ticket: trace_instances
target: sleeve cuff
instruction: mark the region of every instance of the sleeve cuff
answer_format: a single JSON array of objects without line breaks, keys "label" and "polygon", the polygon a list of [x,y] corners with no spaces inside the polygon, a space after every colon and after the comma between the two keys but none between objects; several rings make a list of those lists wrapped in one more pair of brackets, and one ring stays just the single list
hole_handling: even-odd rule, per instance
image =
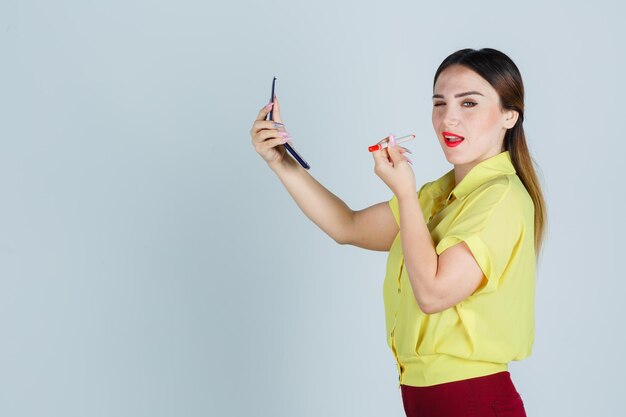
[{"label": "sleeve cuff", "polygon": [[478,235],[462,236],[446,236],[440,241],[436,247],[436,253],[439,255],[448,248],[462,241],[466,243],[484,275],[487,279],[487,283],[476,290],[473,294],[493,292],[497,289],[499,278],[494,271],[490,250]]}]

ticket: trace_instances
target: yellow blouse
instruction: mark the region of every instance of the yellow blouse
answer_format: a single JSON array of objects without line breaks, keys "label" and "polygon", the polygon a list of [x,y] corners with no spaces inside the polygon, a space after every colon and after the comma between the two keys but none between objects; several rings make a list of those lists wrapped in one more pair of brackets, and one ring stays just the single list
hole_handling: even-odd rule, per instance
[{"label": "yellow blouse", "polygon": [[[453,307],[431,315],[421,311],[413,294],[404,264],[400,232],[396,237],[389,252],[383,289],[386,320],[387,342],[395,357],[399,374],[399,385],[426,386],[487,375],[508,370],[508,362],[525,358],[531,354],[534,337],[534,300],[536,269],[536,259],[534,247],[534,206],[530,196],[517,175],[507,150],[479,163],[454,187],[454,170],[420,188],[418,198],[438,255],[460,241],[465,241],[484,274],[483,282],[473,294]],[[397,197],[388,202],[399,225],[400,219]]]}]

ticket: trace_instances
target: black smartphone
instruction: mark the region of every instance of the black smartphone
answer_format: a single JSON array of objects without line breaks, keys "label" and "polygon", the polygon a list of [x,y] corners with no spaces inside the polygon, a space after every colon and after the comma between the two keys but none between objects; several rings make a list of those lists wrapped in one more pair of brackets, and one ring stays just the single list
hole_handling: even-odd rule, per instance
[{"label": "black smartphone", "polygon": [[[302,167],[306,169],[310,169],[310,165],[302,158],[292,145],[285,143],[284,145],[288,152],[300,163]],[[273,77],[271,93],[270,102],[274,100],[275,91],[276,77]],[[273,121],[273,108],[265,119]]]}]

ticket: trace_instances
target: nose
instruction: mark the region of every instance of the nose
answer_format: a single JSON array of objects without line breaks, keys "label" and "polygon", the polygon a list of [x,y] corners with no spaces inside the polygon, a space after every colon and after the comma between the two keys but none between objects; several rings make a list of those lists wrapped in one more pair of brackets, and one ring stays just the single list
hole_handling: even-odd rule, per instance
[{"label": "nose", "polygon": [[445,126],[456,126],[458,123],[458,116],[455,110],[454,110],[450,108],[452,106],[450,106],[446,109],[443,120]]}]

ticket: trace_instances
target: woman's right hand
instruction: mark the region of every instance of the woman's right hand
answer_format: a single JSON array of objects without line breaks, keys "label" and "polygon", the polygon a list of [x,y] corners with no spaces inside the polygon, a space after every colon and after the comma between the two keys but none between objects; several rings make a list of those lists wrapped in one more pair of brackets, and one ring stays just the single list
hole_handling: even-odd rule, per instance
[{"label": "woman's right hand", "polygon": [[[278,100],[275,96],[274,101],[265,106],[260,110],[256,119],[250,131],[251,141],[257,153],[271,166],[279,164],[283,162],[285,158],[286,150],[284,146],[280,146],[291,140],[291,139],[282,122]],[[274,121],[270,120],[265,120],[267,115],[271,110],[273,105],[274,109],[273,114]]]}]

